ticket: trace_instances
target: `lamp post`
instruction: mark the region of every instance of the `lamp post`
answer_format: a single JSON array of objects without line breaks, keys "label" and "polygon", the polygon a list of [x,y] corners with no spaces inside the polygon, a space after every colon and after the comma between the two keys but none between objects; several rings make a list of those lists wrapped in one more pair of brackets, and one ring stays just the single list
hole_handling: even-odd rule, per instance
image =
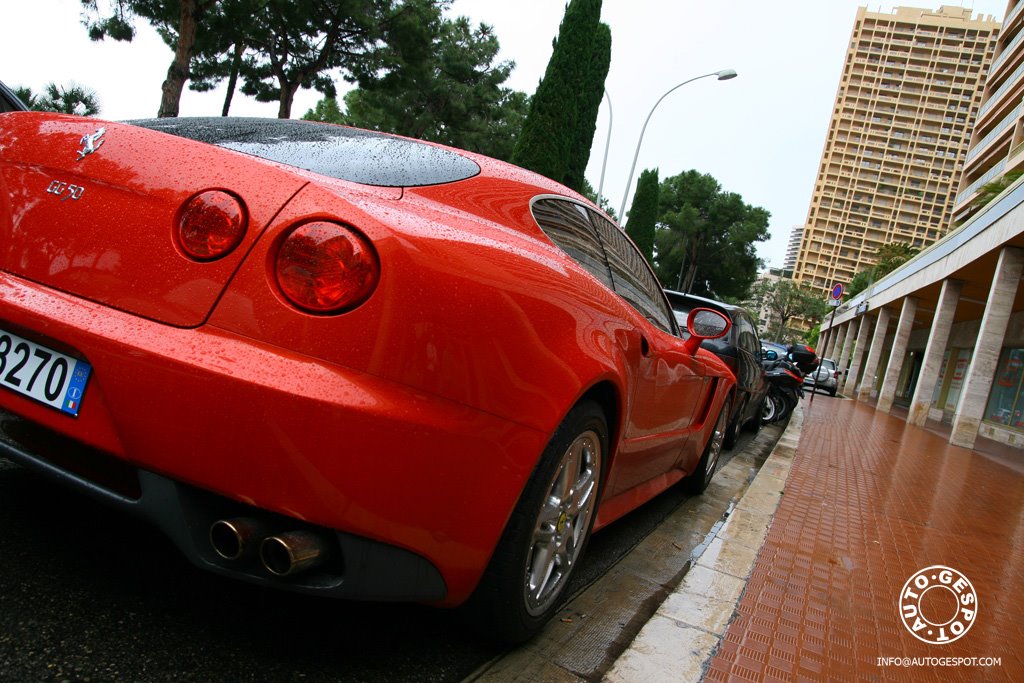
[{"label": "lamp post", "polygon": [[598,191],[597,192],[597,204],[600,209],[605,176],[607,163],[608,153],[610,146],[613,118],[612,102],[606,88],[604,96],[608,103],[609,117],[608,129],[602,165]]},{"label": "lamp post", "polygon": [[732,69],[726,69],[691,78],[671,88],[660,97],[650,111],[644,123],[637,143],[622,202],[619,214],[619,220],[621,224],[625,217],[625,205],[628,197],[629,191],[643,138],[647,126],[654,112],[660,103],[670,94],[682,86],[699,79],[712,76],[716,76],[718,80],[727,80],[737,77],[737,72]]}]

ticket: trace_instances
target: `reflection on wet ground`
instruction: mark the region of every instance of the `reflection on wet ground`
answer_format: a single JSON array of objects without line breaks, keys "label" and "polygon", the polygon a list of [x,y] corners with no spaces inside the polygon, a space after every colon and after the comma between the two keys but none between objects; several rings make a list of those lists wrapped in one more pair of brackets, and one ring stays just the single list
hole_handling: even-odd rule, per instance
[{"label": "reflection on wet ground", "polygon": [[[1024,519],[1024,452],[995,448],[987,454],[952,446],[941,435],[941,426],[922,430],[853,400],[834,400],[805,405],[803,432],[782,500],[735,616],[707,673],[706,680],[798,680],[1024,680]],[[970,581],[978,602],[974,612],[963,588],[942,580],[941,570],[928,571],[920,580],[922,598],[910,610],[903,586],[920,570],[938,565],[959,571]],[[975,666],[950,658],[1000,658],[998,666]],[[913,635],[901,618],[918,609],[923,620],[909,619]]]}]

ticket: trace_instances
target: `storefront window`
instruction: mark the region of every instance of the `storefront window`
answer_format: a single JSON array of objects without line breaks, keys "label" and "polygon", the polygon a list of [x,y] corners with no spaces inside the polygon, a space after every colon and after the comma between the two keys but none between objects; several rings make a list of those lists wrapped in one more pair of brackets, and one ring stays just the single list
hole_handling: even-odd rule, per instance
[{"label": "storefront window", "polygon": [[1003,349],[994,379],[984,420],[991,422],[1017,428],[1024,428],[1024,398],[1021,394],[1022,377],[1024,377],[1024,349]]},{"label": "storefront window", "polygon": [[952,375],[949,385],[944,406],[944,411],[951,412],[956,410],[959,399],[970,364],[972,349],[960,349],[957,353]]}]

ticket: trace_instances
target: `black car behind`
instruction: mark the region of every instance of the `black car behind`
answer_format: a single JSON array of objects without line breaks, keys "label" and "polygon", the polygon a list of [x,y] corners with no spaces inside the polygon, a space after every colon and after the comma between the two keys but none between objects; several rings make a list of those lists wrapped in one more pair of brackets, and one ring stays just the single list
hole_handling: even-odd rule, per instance
[{"label": "black car behind", "polygon": [[738,438],[739,430],[745,426],[755,432],[760,428],[763,404],[768,390],[761,361],[761,346],[752,317],[741,307],[693,295],[666,290],[666,295],[678,320],[684,321],[693,308],[708,308],[721,312],[731,320],[732,326],[725,337],[703,342],[702,347],[714,353],[730,367],[737,379],[736,395],[731,408],[731,413],[725,438],[726,447],[732,448]]}]

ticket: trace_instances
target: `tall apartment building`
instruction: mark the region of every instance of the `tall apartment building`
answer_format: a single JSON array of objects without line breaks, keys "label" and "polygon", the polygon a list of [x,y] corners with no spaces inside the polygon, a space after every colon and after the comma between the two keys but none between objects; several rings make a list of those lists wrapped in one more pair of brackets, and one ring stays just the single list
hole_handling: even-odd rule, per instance
[{"label": "tall apartment building", "polygon": [[1004,177],[1009,173],[1024,170],[1024,48],[1024,0],[1009,0],[996,46],[995,56],[990,68],[965,163],[963,177],[953,210],[954,220],[958,224],[970,217],[974,209],[973,203],[985,185]]},{"label": "tall apartment building", "polygon": [[804,225],[796,225],[791,228],[790,236],[787,244],[787,248],[782,268],[791,274],[794,271],[799,254],[800,246],[804,230]]},{"label": "tall apartment building", "polygon": [[992,61],[1000,24],[990,16],[973,18],[968,8],[941,6],[937,11],[900,7],[886,13],[859,8],[846,57],[793,278],[827,291],[833,282],[848,283],[855,274],[873,265],[876,248],[890,242],[904,242],[919,247],[931,244],[947,232],[970,137],[980,105],[985,78]]}]

